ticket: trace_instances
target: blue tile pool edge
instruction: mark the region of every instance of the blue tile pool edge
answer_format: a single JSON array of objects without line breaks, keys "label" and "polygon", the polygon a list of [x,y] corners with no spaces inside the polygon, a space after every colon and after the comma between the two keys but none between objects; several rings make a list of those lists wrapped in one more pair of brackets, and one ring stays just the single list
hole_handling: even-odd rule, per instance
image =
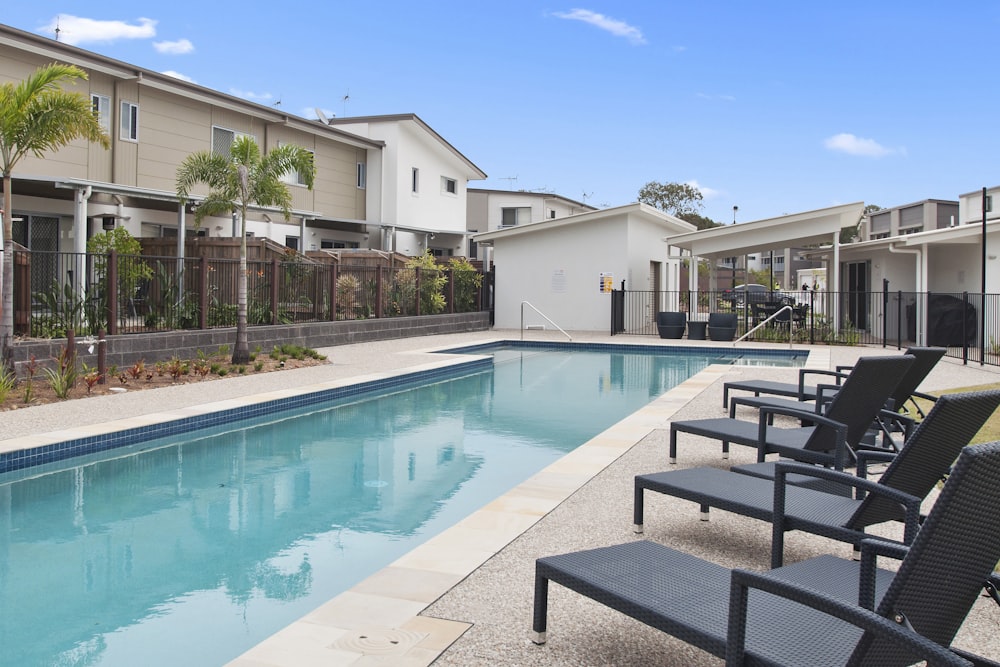
[{"label": "blue tile pool edge", "polygon": [[437,368],[398,373],[392,376],[309,392],[294,396],[256,402],[246,405],[90,436],[0,453],[0,474],[56,462],[80,456],[102,452],[160,438],[225,424],[248,418],[263,416],[349,397],[391,389],[415,382],[422,382],[490,368],[493,364],[492,358],[482,357]]}]

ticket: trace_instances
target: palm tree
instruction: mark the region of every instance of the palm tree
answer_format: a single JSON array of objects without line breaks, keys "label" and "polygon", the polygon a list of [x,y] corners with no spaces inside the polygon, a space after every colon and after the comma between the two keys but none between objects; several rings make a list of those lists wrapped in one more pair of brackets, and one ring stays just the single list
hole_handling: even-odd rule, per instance
[{"label": "palm tree", "polygon": [[3,245],[2,302],[0,306],[0,352],[3,367],[13,371],[13,351],[11,345],[13,333],[13,237],[12,173],[19,161],[29,153],[41,158],[45,152],[58,149],[81,137],[109,148],[111,143],[95,114],[90,100],[85,93],[64,91],[62,85],[87,79],[87,73],[76,66],[54,63],[39,68],[27,78],[18,83],[8,82],[0,86],[0,167],[3,177],[4,205],[0,211],[3,221]]},{"label": "palm tree", "polygon": [[178,168],[176,183],[178,197],[183,201],[187,200],[194,185],[201,183],[209,186],[209,194],[195,209],[195,220],[197,225],[207,216],[238,213],[241,221],[239,278],[236,340],[231,363],[244,364],[249,361],[249,349],[247,333],[247,281],[246,213],[249,207],[279,207],[287,221],[290,217],[291,194],[281,179],[285,174],[296,172],[309,189],[313,187],[315,172],[312,154],[303,148],[288,144],[282,145],[262,155],[254,138],[245,135],[239,137],[231,144],[229,157],[204,151],[189,155]]}]

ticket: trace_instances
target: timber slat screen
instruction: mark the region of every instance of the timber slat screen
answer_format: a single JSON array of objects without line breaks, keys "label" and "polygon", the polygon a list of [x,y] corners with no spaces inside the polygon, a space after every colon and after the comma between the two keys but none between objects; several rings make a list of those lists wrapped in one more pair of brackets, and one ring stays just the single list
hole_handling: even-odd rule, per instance
[{"label": "timber slat screen", "polygon": [[[164,256],[17,251],[15,255],[15,334],[39,338],[61,338],[69,328],[79,335],[96,334],[101,328],[109,334],[118,334],[236,326],[240,260],[220,257],[181,258]],[[293,258],[286,260],[247,260],[247,319],[249,326],[474,312],[487,309],[492,275],[472,270],[409,268],[328,264]]]}]

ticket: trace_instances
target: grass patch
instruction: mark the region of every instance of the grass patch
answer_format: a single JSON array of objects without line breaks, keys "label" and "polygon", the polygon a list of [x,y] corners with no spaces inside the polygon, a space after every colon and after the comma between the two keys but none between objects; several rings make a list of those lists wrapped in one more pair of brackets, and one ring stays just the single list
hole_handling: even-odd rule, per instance
[{"label": "grass patch", "polygon": [[[978,444],[1000,440],[1000,411],[996,411],[984,425],[982,429],[971,440],[970,444]],[[994,383],[967,387],[956,388],[926,393],[938,396],[948,394],[1000,389],[1000,383]],[[931,402],[926,400],[916,399],[917,403],[925,413],[929,411],[932,406]]]}]

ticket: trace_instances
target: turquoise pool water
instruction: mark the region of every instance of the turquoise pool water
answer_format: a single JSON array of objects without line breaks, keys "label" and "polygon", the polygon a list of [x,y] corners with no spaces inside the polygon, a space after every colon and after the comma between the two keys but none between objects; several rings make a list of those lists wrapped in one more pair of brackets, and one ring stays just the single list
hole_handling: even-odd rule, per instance
[{"label": "turquoise pool water", "polygon": [[[712,362],[755,363],[750,359],[709,353],[672,355],[614,348],[559,350],[530,346],[468,350],[493,355],[494,364],[483,362],[443,375],[410,378],[395,386],[282,411],[277,404],[267,414],[80,457],[17,469],[0,476],[0,665],[220,665],[454,523]],[[779,355],[771,355],[766,363],[782,363]]]}]

